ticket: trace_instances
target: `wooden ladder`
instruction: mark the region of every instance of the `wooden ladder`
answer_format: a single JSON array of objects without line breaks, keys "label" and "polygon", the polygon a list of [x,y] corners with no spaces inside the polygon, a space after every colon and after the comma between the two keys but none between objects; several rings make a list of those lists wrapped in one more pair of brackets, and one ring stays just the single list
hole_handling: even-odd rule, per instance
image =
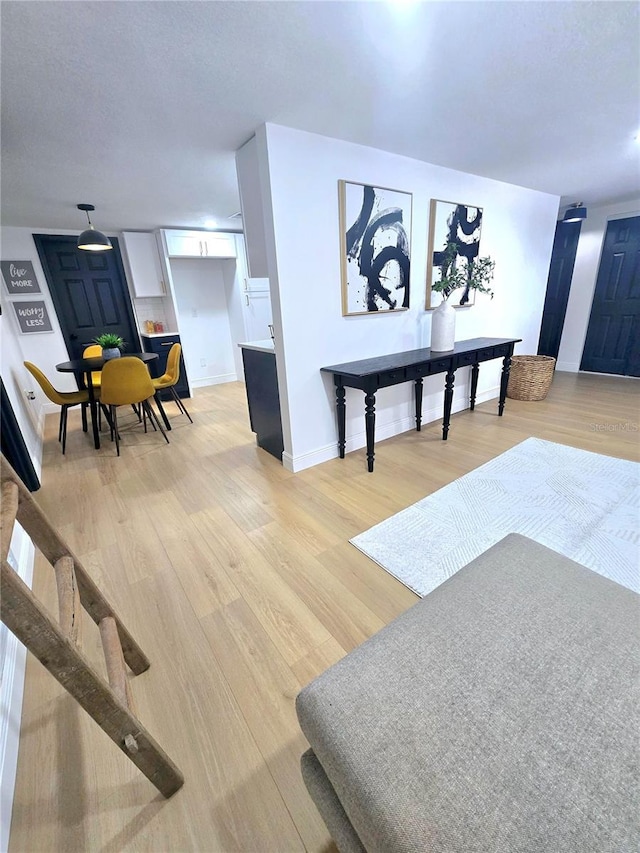
[{"label": "wooden ladder", "polygon": [[[125,671],[125,662],[136,676],[148,669],[151,663],[123,625],[99,589],[53,527],[6,459],[0,455],[1,477],[0,543],[2,560],[0,582],[0,617],[7,626],[95,720],[128,757],[149,779],[165,797],[171,797],[185,782],[181,772],[141,724],[133,712],[131,697]],[[58,594],[59,624],[51,618],[41,604],[7,561],[12,532],[16,519],[54,568]],[[99,628],[106,661],[108,684],[95,670],[78,646],[81,604]]]}]

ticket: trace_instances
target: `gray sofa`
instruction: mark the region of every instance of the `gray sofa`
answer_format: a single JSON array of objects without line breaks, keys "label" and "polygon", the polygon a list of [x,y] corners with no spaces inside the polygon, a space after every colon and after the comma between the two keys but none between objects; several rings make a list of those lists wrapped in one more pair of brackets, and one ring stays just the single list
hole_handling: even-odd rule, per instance
[{"label": "gray sofa", "polygon": [[516,534],[506,537],[306,687],[297,698],[298,719],[311,747],[302,758],[302,772],[308,789],[340,851],[447,853],[638,853],[640,849],[640,663],[638,651],[639,596],[543,546]]}]

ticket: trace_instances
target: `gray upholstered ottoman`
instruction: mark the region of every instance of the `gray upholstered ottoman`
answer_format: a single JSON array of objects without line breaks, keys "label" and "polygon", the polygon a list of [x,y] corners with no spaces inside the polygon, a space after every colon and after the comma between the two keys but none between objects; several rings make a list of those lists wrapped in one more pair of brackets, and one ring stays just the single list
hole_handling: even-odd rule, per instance
[{"label": "gray upholstered ottoman", "polygon": [[301,759],[306,785],[341,851],[462,853],[636,853],[640,850],[640,664],[638,650],[639,596],[524,537],[511,534],[306,687],[297,699],[298,717],[312,748]]}]

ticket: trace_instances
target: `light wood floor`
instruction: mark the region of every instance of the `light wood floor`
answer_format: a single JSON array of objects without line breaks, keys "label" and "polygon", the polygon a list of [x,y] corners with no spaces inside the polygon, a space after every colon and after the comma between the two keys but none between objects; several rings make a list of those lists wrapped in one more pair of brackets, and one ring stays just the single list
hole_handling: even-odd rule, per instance
[{"label": "light wood floor", "polygon": [[[348,539],[531,436],[624,458],[639,459],[640,382],[599,376],[558,374],[546,400],[535,404],[508,400],[505,416],[498,420],[493,402],[453,417],[449,442],[441,442],[439,423],[377,444],[375,473],[366,474],[363,450],[292,476],[256,445],[249,429],[243,385],[236,383],[199,390],[190,405],[195,425],[171,411],[170,447],[155,433],[145,436],[130,417],[119,459],[108,439],[97,453],[72,417],[66,458],[59,451],[56,417],[48,417],[40,501],[153,661],[150,670],[132,681],[141,720],[183,770],[187,784],[167,802],[33,658],[29,658],[10,850],[15,851],[253,851],[257,853],[335,850],[302,784],[297,763],[305,745],[294,712],[294,698],[302,686],[415,602],[414,595],[348,543]],[[36,561],[35,590],[55,612],[55,584],[47,563]],[[91,657],[100,661],[97,629],[85,618],[84,644]]]}]

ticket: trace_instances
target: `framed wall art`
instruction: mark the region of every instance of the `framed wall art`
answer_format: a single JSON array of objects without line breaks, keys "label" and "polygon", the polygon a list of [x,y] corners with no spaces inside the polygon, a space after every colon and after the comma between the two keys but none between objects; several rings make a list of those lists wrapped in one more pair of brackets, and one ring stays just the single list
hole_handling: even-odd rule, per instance
[{"label": "framed wall art", "polygon": [[410,280],[412,194],[396,190],[342,180],[338,182],[342,292],[342,316],[391,313],[409,308]]},{"label": "framed wall art", "polygon": [[[432,291],[432,284],[440,278],[442,266],[448,244],[454,243],[456,248],[454,263],[457,268],[464,267],[477,258],[479,254],[481,229],[483,212],[482,208],[456,203],[432,199],[430,209],[426,291],[426,310],[434,309],[441,303],[442,297],[436,292]],[[475,303],[475,289],[461,289],[450,297],[450,302],[453,307],[469,306]]]},{"label": "framed wall art", "polygon": [[37,300],[39,301],[15,301],[10,304],[12,304],[21,334],[26,334],[48,332],[53,332],[53,330],[45,301]]},{"label": "framed wall art", "polygon": [[40,286],[35,274],[32,261],[0,261],[0,267],[7,291],[10,295],[23,294],[41,293]]}]

